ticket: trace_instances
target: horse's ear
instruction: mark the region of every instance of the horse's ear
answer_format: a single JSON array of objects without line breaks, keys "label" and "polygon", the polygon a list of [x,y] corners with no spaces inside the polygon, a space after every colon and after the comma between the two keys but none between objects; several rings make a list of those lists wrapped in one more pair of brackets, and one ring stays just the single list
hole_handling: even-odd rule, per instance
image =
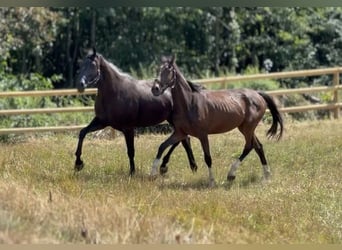
[{"label": "horse's ear", "polygon": [[172,64],[174,64],[176,60],[176,56],[174,55],[172,55],[170,60],[170,64],[174,65]]},{"label": "horse's ear", "polygon": [[96,49],[97,48],[93,47],[93,56],[96,56]]},{"label": "horse's ear", "polygon": [[161,63],[163,63],[163,64],[167,62],[168,62],[168,58],[167,57],[163,55],[162,57],[161,55]]}]

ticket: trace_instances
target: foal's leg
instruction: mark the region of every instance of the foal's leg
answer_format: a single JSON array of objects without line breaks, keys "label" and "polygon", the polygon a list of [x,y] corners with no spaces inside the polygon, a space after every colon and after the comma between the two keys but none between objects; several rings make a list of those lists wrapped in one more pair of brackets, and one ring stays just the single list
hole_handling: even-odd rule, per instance
[{"label": "foal's leg", "polygon": [[171,155],[174,150],[179,144],[181,142],[176,142],[178,143],[173,144],[168,152],[163,158],[162,165],[161,163],[160,170],[160,174],[163,175],[167,173],[168,169],[168,167],[166,166],[169,161]]},{"label": "foal's leg", "polygon": [[252,133],[244,133],[242,129],[240,128],[238,129],[244,134],[245,138],[245,145],[242,153],[236,161],[232,164],[229,172],[228,173],[227,180],[229,181],[233,181],[236,177],[236,172],[239,166],[243,160],[250,152],[253,148],[253,136],[254,132]]},{"label": "foal's leg", "polygon": [[171,136],[160,145],[158,151],[157,155],[153,163],[150,174],[152,176],[156,176],[157,174],[157,168],[159,164],[160,160],[161,157],[163,153],[168,147],[177,143],[182,140],[184,136],[181,136],[177,134],[174,132]]},{"label": "foal's leg", "polygon": [[134,158],[135,154],[134,143],[134,129],[127,129],[123,131],[126,143],[127,150],[127,154],[129,159],[130,167],[130,171],[129,173],[132,177],[135,172],[135,165]]},{"label": "foal's leg", "polygon": [[84,166],[84,164],[80,157],[81,158],[83,141],[85,137],[88,133],[96,131],[104,128],[105,126],[96,116],[90,123],[88,126],[82,129],[81,130],[79,134],[79,139],[76,152],[75,153],[76,158],[75,165],[75,170],[80,171]]},{"label": "foal's leg", "polygon": [[183,140],[181,141],[184,148],[185,148],[188,158],[191,170],[194,172],[196,172],[198,168],[194,157],[193,152],[191,147],[190,138],[188,136]]},{"label": "foal's leg", "polygon": [[[188,159],[189,161],[190,167],[193,172],[196,172],[197,170],[197,165],[195,161],[191,147],[190,140],[191,139],[187,136],[184,140],[181,141],[184,148],[187,154]],[[167,173],[168,168],[166,166],[169,161],[171,155],[174,150],[179,144],[179,142],[177,143],[172,145],[166,156],[164,156],[162,163],[160,167],[160,172],[162,175]]]},{"label": "foal's leg", "polygon": [[210,154],[210,150],[208,137],[207,135],[201,138],[200,139],[201,144],[204,154],[205,161],[207,165],[209,173],[209,186],[212,187],[215,185],[215,179],[213,175],[211,165],[212,167],[212,159]]},{"label": "foal's leg", "polygon": [[266,180],[270,178],[271,172],[268,166],[266,158],[264,152],[263,147],[258,138],[254,135],[253,140],[253,145],[255,150],[259,157],[263,167],[263,171],[264,177]]}]

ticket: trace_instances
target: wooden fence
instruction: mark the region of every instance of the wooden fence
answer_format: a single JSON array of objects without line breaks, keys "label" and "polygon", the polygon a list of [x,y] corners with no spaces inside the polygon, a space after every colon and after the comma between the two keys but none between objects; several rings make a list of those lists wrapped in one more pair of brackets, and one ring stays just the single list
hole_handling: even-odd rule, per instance
[{"label": "wooden fence", "polygon": [[[242,81],[268,79],[297,78],[301,77],[327,75],[333,75],[332,86],[313,87],[290,89],[284,89],[272,91],[267,91],[268,95],[274,96],[305,93],[322,92],[330,91],[333,95],[332,103],[290,107],[284,107],[279,109],[282,113],[301,112],[312,110],[331,110],[334,114],[334,118],[339,118],[342,104],[339,100],[338,92],[342,87],[340,83],[340,75],[342,72],[342,67],[334,67],[336,68],[331,68],[285,72],[262,74],[258,74],[243,76],[231,76],[207,79],[193,80],[197,83],[207,85],[216,83],[227,84],[231,82]],[[5,92],[0,92],[0,98],[19,97],[31,97],[56,96],[81,95],[94,95],[97,93],[97,89],[86,89],[83,93],[79,93],[76,89],[69,89],[65,90],[27,91]],[[81,112],[93,112],[93,107],[65,107],[63,108],[24,109],[4,110],[0,110],[0,116],[23,115],[31,114],[50,113]],[[6,128],[0,129],[0,135],[3,134],[34,132],[43,132],[50,131],[54,132],[78,130],[86,125],[74,125],[72,126],[42,127],[24,128]]]}]

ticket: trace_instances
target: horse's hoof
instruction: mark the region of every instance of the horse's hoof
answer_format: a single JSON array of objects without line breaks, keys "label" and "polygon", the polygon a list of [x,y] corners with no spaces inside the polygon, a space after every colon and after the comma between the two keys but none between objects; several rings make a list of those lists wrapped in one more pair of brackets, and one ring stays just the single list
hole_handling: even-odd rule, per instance
[{"label": "horse's hoof", "polygon": [[149,180],[151,181],[155,181],[157,179],[157,175],[149,175]]},{"label": "horse's hoof", "polygon": [[227,179],[229,181],[234,181],[236,177],[237,176],[229,176],[228,174]]},{"label": "horse's hoof", "polygon": [[81,171],[84,167],[84,163],[81,161],[77,162],[75,162],[75,166],[74,167],[75,171]]},{"label": "horse's hoof", "polygon": [[191,166],[191,169],[193,173],[196,173],[198,168],[197,165],[193,165],[195,166]]},{"label": "horse's hoof", "polygon": [[133,177],[135,173],[135,172],[134,168],[133,170],[130,170],[129,175],[129,177]]},{"label": "horse's hoof", "polygon": [[264,180],[268,181],[269,180],[271,179],[271,173],[272,172],[268,171],[264,173]]},{"label": "horse's hoof", "polygon": [[264,183],[269,183],[271,180],[271,176],[263,176],[262,181]]},{"label": "horse's hoof", "polygon": [[160,167],[160,173],[161,175],[165,175],[168,171],[168,168],[166,167]]}]

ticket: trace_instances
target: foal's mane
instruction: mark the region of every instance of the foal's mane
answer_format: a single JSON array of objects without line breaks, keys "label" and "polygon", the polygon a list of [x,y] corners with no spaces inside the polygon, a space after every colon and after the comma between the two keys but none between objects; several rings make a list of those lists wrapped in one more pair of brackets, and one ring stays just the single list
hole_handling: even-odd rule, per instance
[{"label": "foal's mane", "polygon": [[199,92],[203,89],[205,89],[205,87],[199,84],[191,82],[191,81],[186,79],[180,71],[178,67],[174,62],[172,65],[175,69],[178,76],[179,74],[185,81],[189,86],[191,88],[192,92]]},{"label": "foal's mane", "polygon": [[186,80],[192,91],[193,92],[199,92],[203,89],[205,89],[205,87],[199,84],[191,82],[192,81]]}]

